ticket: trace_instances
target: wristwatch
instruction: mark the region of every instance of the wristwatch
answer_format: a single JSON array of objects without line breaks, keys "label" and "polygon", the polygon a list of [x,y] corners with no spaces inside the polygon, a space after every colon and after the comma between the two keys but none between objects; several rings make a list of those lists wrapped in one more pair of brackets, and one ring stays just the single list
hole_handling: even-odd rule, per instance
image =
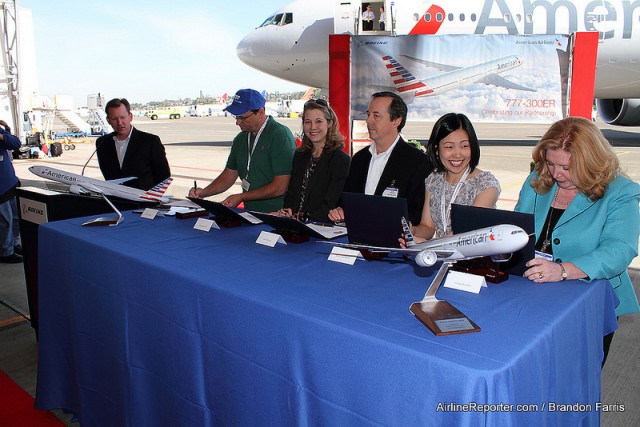
[{"label": "wristwatch", "polygon": [[562,263],[559,263],[559,265],[561,268],[561,276],[563,281],[567,279],[567,273]]}]

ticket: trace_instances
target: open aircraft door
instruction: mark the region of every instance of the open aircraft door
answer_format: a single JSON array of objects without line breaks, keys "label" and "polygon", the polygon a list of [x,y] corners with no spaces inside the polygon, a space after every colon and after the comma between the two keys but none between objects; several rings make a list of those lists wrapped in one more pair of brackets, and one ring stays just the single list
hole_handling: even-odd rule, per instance
[{"label": "open aircraft door", "polygon": [[356,19],[357,15],[357,9],[353,9],[360,3],[356,1],[356,6],[352,5],[352,1],[342,1],[336,4],[334,15],[334,34],[342,34],[347,33],[352,34],[356,34],[357,32],[358,19]]}]

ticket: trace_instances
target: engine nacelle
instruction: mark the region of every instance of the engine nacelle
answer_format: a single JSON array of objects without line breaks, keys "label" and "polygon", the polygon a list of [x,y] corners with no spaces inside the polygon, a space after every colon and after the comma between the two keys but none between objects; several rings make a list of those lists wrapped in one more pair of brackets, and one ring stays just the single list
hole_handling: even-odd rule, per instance
[{"label": "engine nacelle", "polygon": [[434,265],[437,261],[437,256],[435,252],[427,249],[420,252],[416,255],[415,260],[417,265],[423,267],[429,267]]},{"label": "engine nacelle", "polygon": [[91,193],[84,188],[78,185],[73,184],[69,186],[69,192],[73,194],[86,195]]},{"label": "engine nacelle", "polygon": [[598,113],[604,122],[610,124],[624,126],[636,126],[640,125],[640,99],[597,99],[596,102]]}]

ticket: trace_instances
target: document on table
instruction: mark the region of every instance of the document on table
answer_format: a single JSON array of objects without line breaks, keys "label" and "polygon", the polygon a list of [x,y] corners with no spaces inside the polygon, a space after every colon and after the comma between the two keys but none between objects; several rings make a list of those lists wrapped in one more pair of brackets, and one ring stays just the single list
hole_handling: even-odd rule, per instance
[{"label": "document on table", "polygon": [[314,223],[307,223],[306,226],[324,237],[324,238],[331,239],[338,237],[343,236],[347,234],[347,228],[343,226],[339,226],[335,225]]}]

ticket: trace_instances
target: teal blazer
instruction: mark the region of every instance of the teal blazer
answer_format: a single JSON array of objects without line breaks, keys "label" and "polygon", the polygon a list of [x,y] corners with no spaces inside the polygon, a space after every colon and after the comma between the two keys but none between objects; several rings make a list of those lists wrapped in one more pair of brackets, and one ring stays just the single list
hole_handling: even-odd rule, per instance
[{"label": "teal blazer", "polygon": [[[551,243],[556,262],[571,262],[588,275],[586,282],[596,279],[609,279],[620,301],[616,311],[616,315],[639,312],[640,308],[627,269],[633,258],[638,255],[638,241],[640,230],[640,184],[619,175],[607,188],[603,198],[593,202],[582,193],[578,193],[562,215],[552,233]],[[536,177],[536,171],[529,175],[521,190],[518,202],[515,208],[517,212],[534,213],[536,241],[540,236],[557,187],[556,183],[547,194],[536,194],[530,184],[532,179]]]}]

